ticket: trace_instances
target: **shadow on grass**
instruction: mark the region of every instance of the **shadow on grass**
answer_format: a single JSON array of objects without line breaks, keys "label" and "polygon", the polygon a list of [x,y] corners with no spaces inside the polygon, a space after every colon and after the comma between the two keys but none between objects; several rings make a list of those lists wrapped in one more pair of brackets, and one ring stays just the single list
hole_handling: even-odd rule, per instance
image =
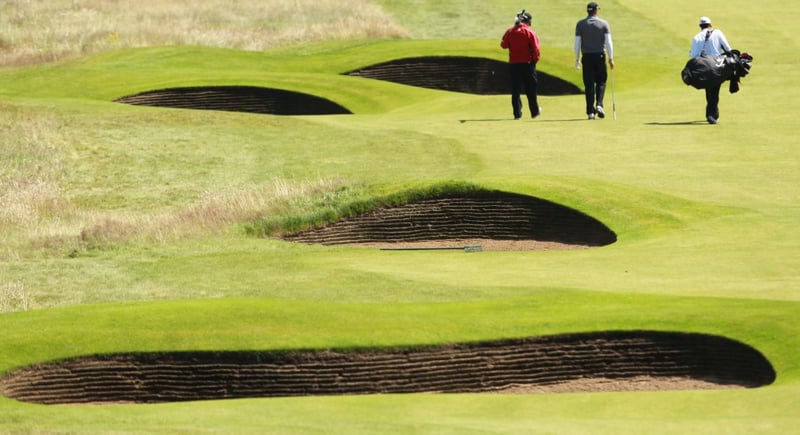
[{"label": "shadow on grass", "polygon": [[519,120],[515,120],[512,118],[490,118],[486,119],[460,119],[458,123],[479,122],[491,122],[514,121],[523,121],[548,122],[564,122],[585,121],[588,119],[584,118],[557,119],[543,119],[539,118],[535,119],[525,118]]},{"label": "shadow on grass", "polygon": [[489,118],[487,119],[460,119],[459,121],[460,123],[475,122],[495,122],[512,121],[516,121],[512,118]]},{"label": "shadow on grass", "polygon": [[649,122],[644,125],[661,126],[672,126],[695,125],[706,125],[709,123],[705,120],[699,120],[695,121],[688,121],[666,122]]}]

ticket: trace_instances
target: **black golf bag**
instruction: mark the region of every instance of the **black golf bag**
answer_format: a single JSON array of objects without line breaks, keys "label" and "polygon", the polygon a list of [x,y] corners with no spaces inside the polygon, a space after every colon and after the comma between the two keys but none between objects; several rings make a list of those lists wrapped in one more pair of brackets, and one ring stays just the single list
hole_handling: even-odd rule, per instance
[{"label": "black golf bag", "polygon": [[684,83],[697,89],[704,89],[708,87],[718,85],[730,79],[730,92],[735,94],[739,89],[739,81],[748,74],[753,58],[749,53],[741,53],[737,50],[732,50],[718,57],[703,55],[690,59],[681,72],[681,76]]}]

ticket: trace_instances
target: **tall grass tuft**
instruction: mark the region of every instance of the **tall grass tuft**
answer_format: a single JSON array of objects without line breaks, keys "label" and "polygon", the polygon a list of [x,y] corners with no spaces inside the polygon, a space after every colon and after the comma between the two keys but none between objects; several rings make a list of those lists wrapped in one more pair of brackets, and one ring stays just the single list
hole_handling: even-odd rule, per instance
[{"label": "tall grass tuft", "polygon": [[45,219],[63,212],[69,205],[60,185],[64,169],[64,148],[65,140],[61,133],[61,126],[56,119],[48,115],[30,111],[13,106],[0,104],[0,110],[3,114],[0,118],[0,234],[6,234],[10,231],[39,227]]},{"label": "tall grass tuft", "polygon": [[182,0],[13,0],[0,3],[0,65],[11,66],[48,62],[67,57],[122,48],[173,45],[196,45],[251,50],[263,50],[279,46],[333,40],[372,38],[402,38],[408,36],[407,31],[398,25],[378,6],[367,0],[271,0],[249,1],[207,0],[202,1]]},{"label": "tall grass tuft", "polygon": [[25,311],[31,308],[32,301],[30,299],[26,291],[23,283],[19,281],[14,281],[12,282],[0,282],[0,313],[6,312]]}]

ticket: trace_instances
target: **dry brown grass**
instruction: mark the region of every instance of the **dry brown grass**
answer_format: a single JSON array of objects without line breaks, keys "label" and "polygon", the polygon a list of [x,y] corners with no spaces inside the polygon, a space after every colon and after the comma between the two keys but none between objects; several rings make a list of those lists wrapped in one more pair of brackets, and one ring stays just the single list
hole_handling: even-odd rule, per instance
[{"label": "dry brown grass", "polygon": [[407,31],[398,25],[378,6],[367,0],[262,0],[256,1],[204,0],[11,0],[0,2],[0,65],[11,66],[47,62],[67,57],[120,48],[171,45],[197,45],[252,50],[263,50],[279,46],[327,40],[368,38],[407,38]]},{"label": "dry brown grass", "polygon": [[29,111],[13,106],[0,104],[0,110],[3,114],[0,118],[0,229],[15,230],[26,232],[34,231],[43,227],[44,221],[56,215],[62,215],[69,207],[60,186],[64,165],[63,159],[65,139],[60,133],[61,127],[56,119],[48,115]]},{"label": "dry brown grass", "polygon": [[0,282],[0,313],[18,311],[25,311],[32,307],[32,303],[27,292],[26,291],[23,283],[19,281],[13,281],[11,282]]}]

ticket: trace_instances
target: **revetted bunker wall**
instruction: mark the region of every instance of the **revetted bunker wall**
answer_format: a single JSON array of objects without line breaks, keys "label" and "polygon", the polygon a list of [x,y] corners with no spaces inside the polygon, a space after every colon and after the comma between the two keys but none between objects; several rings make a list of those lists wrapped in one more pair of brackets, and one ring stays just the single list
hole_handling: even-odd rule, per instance
[{"label": "revetted bunker wall", "polygon": [[154,90],[120,98],[114,101],[121,103],[136,105],[175,108],[243,112],[263,114],[286,115],[311,115],[352,114],[349,110],[339,104],[323,98],[303,93],[277,89],[248,86],[206,86],[204,87],[188,87]]},{"label": "revetted bunker wall", "polygon": [[639,376],[697,379],[721,385],[757,387],[773,383],[775,371],[761,353],[745,344],[719,336],[653,331],[618,331],[575,334],[460,344],[385,349],[206,352],[139,353],[91,356],[40,364],[13,371],[0,379],[0,393],[17,400],[44,404],[133,402],[139,403],[258,397],[433,392],[485,392],[501,390],[510,386],[551,385],[578,379],[600,378],[621,380]]},{"label": "revetted bunker wall", "polygon": [[[491,59],[459,56],[430,56],[399,59],[362,68],[344,73],[347,75],[364,77],[425,88],[484,95],[511,94],[509,63]],[[583,93],[580,88],[569,82],[538,70],[538,95],[577,95]]]},{"label": "revetted bunker wall", "polygon": [[[353,114],[350,110],[328,99],[299,92],[251,86],[196,86],[153,90],[119,98],[113,101],[127,104],[160,107],[206,110],[215,110],[280,115],[312,115]],[[455,56],[432,56],[401,59],[370,66],[345,73],[347,75],[365,77],[414,86],[440,90],[487,95],[510,94],[509,67],[507,63],[491,59]],[[552,95],[580,94],[582,90],[569,82],[539,71],[539,95]]]},{"label": "revetted bunker wall", "polygon": [[283,236],[286,240],[306,243],[327,244],[383,243],[462,239],[528,240],[557,242],[565,244],[592,246],[603,246],[616,242],[616,234],[601,222],[583,213],[546,200],[524,195],[495,191],[475,191],[426,199],[396,207],[378,209],[358,216],[341,220],[322,227]]}]

